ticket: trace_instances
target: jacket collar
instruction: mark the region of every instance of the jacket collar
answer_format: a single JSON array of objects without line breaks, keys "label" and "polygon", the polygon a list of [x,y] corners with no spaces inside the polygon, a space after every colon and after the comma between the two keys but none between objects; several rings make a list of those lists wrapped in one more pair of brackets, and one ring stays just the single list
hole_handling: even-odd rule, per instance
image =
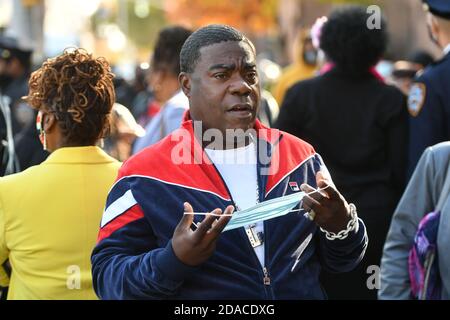
[{"label": "jacket collar", "polygon": [[60,148],[51,153],[47,159],[43,164],[60,164],[64,163],[69,164],[89,164],[110,163],[117,162],[117,160],[111,157],[98,147],[94,146],[87,146],[83,147],[68,147]]},{"label": "jacket collar", "polygon": [[[257,163],[259,194],[259,200],[262,201],[266,192],[266,188],[268,181],[268,175],[274,175],[270,172],[273,163],[272,158],[273,152],[278,149],[277,146],[282,138],[283,136],[282,132],[276,129],[271,129],[265,126],[257,119],[256,119],[254,127],[258,136],[257,143]],[[188,139],[190,145],[187,149],[191,151],[192,163],[198,163],[202,171],[206,173],[210,180],[214,182],[219,191],[225,194],[231,195],[226,186],[224,181],[220,178],[220,174],[208,157],[201,144],[195,137],[193,121],[190,116],[189,110],[187,110],[184,115],[181,127],[189,133],[190,139]],[[278,168],[278,161],[275,167]],[[265,174],[262,173],[264,169]],[[272,177],[273,179],[277,177]]]}]

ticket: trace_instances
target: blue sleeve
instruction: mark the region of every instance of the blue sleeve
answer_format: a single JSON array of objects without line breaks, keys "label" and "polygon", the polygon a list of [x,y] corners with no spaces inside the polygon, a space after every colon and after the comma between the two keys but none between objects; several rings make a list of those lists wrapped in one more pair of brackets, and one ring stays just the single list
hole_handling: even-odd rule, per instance
[{"label": "blue sleeve", "polygon": [[[322,266],[326,271],[334,273],[348,272],[354,269],[361,261],[364,256],[368,243],[368,238],[365,225],[361,219],[358,219],[358,228],[354,231],[349,233],[345,239],[328,240],[323,232],[318,227],[316,236],[318,237],[319,247],[319,256]],[[316,160],[318,163],[317,167],[323,172],[330,175],[320,156],[316,155]]]},{"label": "blue sleeve", "polygon": [[96,294],[102,299],[165,299],[175,295],[186,278],[196,268],[185,265],[176,257],[170,240],[165,246],[159,246],[153,231],[139,206],[136,202],[125,178],[119,181],[109,193],[105,212],[103,216],[98,242],[91,256],[93,283]]},{"label": "blue sleeve", "polygon": [[323,268],[329,272],[334,273],[347,272],[351,271],[360,263],[364,256],[368,243],[368,238],[365,225],[361,219],[358,219],[359,222],[357,230],[349,233],[348,237],[342,240],[337,239],[335,240],[328,240],[322,231],[318,230],[319,243],[320,247],[320,256]]},{"label": "blue sleeve", "polygon": [[414,171],[416,165],[422,154],[427,147],[431,146],[443,141],[448,140],[446,133],[446,127],[447,115],[442,100],[437,91],[434,83],[429,80],[425,77],[421,77],[418,81],[412,88],[416,88],[420,87],[424,97],[423,103],[415,105],[417,102],[412,94],[412,89],[408,101],[408,107],[410,112],[409,123],[410,139],[409,137],[408,166],[408,176],[410,177]]}]

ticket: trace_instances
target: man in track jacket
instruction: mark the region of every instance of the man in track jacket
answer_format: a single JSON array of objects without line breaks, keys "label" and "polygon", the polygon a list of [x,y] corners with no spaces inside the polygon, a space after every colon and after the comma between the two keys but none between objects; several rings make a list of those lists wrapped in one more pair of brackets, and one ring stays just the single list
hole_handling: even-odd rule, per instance
[{"label": "man in track jacket", "polygon": [[[97,243],[92,255],[92,261],[94,288],[101,299],[326,299],[319,282],[321,267],[333,272],[346,272],[354,268],[362,259],[368,240],[363,222],[357,218],[354,206],[348,204],[335,188],[320,157],[309,144],[291,135],[264,127],[256,118],[260,97],[254,46],[242,33],[228,26],[212,25],[198,30],[188,38],[181,52],[180,84],[190,103],[190,108],[181,127],[166,138],[129,159],[120,170],[118,179],[109,194]],[[301,190],[310,193],[301,200],[301,208],[283,216],[228,231],[222,232],[229,221],[234,209],[238,211],[252,207],[258,203],[297,192]],[[244,156],[255,161],[238,162]],[[301,209],[309,212],[309,219],[305,217]],[[197,213],[213,213],[204,216]],[[316,187],[322,190],[314,193]]]}]

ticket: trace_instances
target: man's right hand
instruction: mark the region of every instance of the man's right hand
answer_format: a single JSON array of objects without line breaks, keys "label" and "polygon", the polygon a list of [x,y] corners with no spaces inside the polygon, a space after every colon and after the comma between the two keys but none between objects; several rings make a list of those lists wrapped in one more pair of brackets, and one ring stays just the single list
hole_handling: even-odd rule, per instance
[{"label": "man's right hand", "polygon": [[[187,265],[192,266],[197,266],[205,262],[213,253],[215,249],[217,239],[231,218],[230,214],[232,214],[234,210],[234,206],[228,206],[223,213],[227,215],[217,219],[217,216],[211,215],[207,215],[203,221],[198,224],[198,228],[193,232],[191,228],[194,218],[194,214],[184,214],[176,228],[172,240],[173,249],[177,258]],[[194,212],[192,207],[187,201],[184,205],[184,211],[188,213]],[[211,213],[218,215],[222,214],[222,209],[214,209]]]}]

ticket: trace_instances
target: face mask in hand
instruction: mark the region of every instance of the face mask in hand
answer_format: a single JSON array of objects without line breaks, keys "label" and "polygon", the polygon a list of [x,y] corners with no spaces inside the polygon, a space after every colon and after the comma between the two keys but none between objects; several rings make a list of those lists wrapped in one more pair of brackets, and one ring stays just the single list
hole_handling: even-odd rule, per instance
[{"label": "face mask in hand", "polygon": [[302,200],[305,193],[303,192],[298,192],[293,194],[262,202],[254,206],[244,210],[236,211],[223,231],[227,231],[256,223],[262,221],[271,219],[285,215],[291,212],[292,209]]},{"label": "face mask in hand", "polygon": [[[298,205],[306,194],[311,194],[329,188],[327,187],[317,189],[314,191],[308,193],[300,192],[262,202],[252,207],[233,213],[232,217],[223,231],[223,232],[231,230],[278,217],[283,216],[289,213],[302,211],[305,209],[297,209],[293,210],[294,207]],[[208,213],[193,212],[184,214],[205,215],[214,215],[216,214]],[[306,213],[304,218],[308,218]],[[217,215],[219,217],[223,215]]]}]

